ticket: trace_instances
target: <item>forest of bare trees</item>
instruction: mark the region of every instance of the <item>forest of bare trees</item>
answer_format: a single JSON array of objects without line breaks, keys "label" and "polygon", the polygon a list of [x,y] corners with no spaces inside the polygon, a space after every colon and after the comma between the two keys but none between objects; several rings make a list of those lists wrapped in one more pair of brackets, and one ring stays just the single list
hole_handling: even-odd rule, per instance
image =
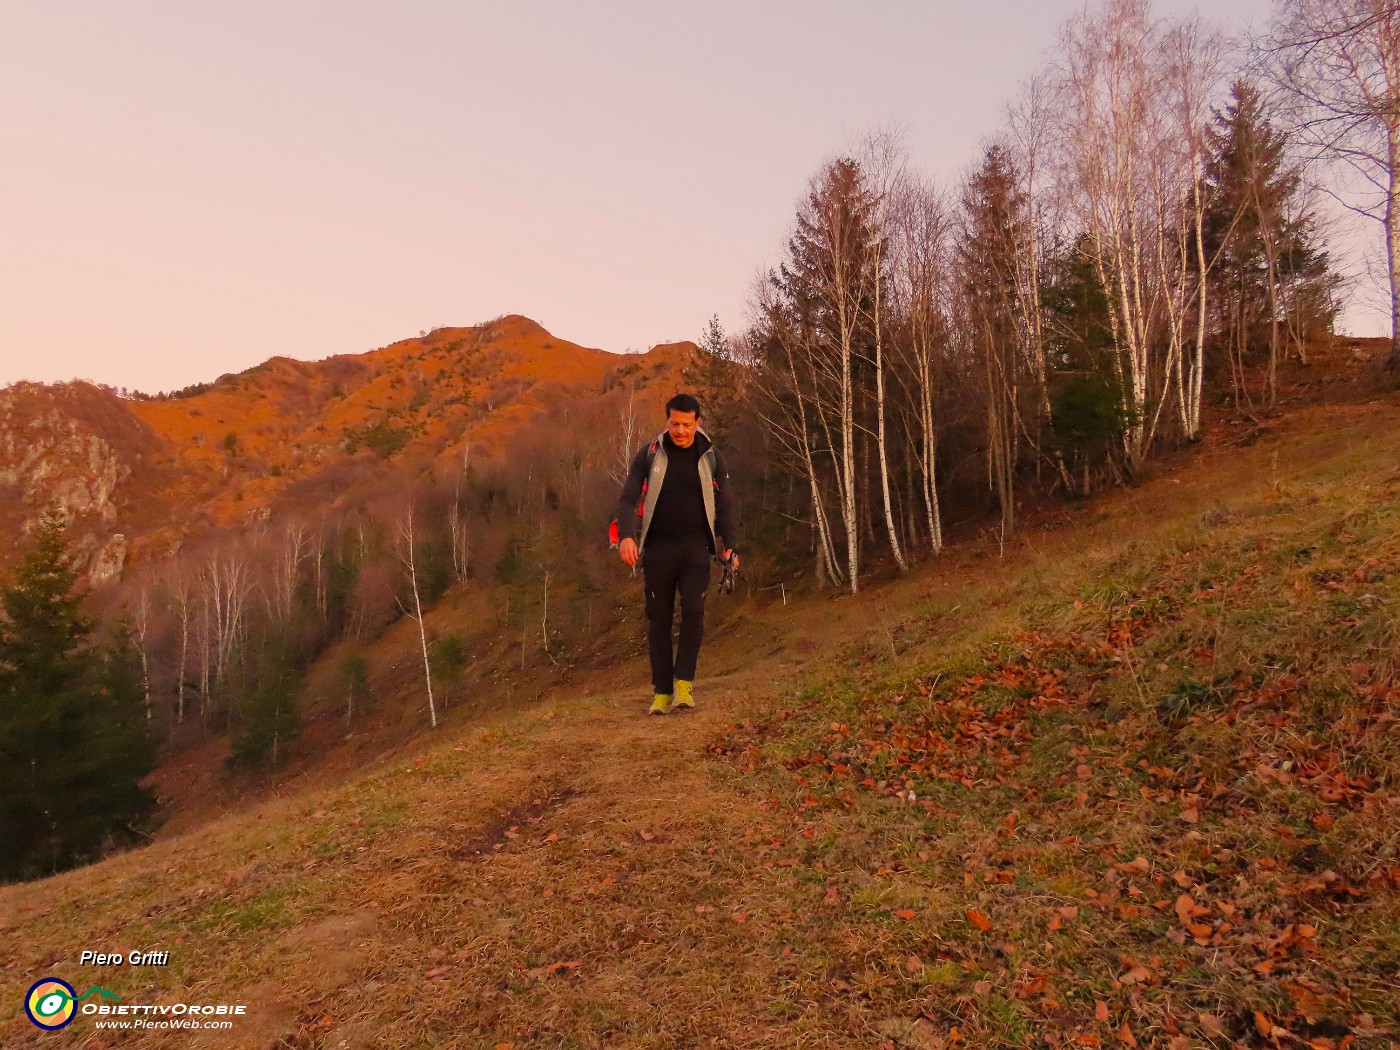
[{"label": "forest of bare trees", "polygon": [[1332,330],[1341,284],[1327,253],[1319,208],[1326,162],[1343,156],[1388,192],[1395,152],[1384,120],[1392,12],[1366,0],[1339,5],[1281,1],[1274,36],[1250,48],[1227,40],[1203,18],[1159,18],[1147,0],[1111,0],[1089,7],[1063,27],[1054,60],[1028,83],[959,185],[937,188],[911,170],[895,136],[879,134],[821,165],[800,200],[782,262],[756,282],[747,331],[731,340],[728,357],[752,370],[755,406],[784,470],[800,480],[801,497],[784,509],[804,527],[788,534],[812,553],[817,578],[857,591],[868,557],[883,557],[897,570],[943,544],[944,501],[955,500],[964,519],[980,505],[995,512],[994,532],[1003,541],[1016,530],[1025,493],[1078,495],[1140,478],[1159,451],[1199,439],[1207,396],[1226,396],[1240,412],[1273,407],[1281,362]]},{"label": "forest of bare trees", "polygon": [[[265,519],[250,528],[208,535],[168,558],[144,563],[101,600],[108,620],[126,620],[143,673],[144,706],[154,734],[178,748],[227,734],[235,769],[276,765],[288,758],[299,730],[303,680],[316,659],[334,651],[338,668],[336,703],[350,732],[372,711],[376,698],[367,650],[401,620],[410,621],[419,711],[428,730],[439,725],[448,703],[466,702],[460,685],[483,638],[504,627],[516,641],[515,666],[558,661],[553,650],[609,628],[609,563],[597,551],[616,492],[615,469],[622,445],[639,443],[660,428],[659,408],[644,400],[633,363],[623,358],[597,391],[545,384],[534,391],[544,407],[543,419],[521,423],[507,447],[474,454],[469,430],[437,459],[398,462],[363,477],[337,470],[271,508]],[[466,632],[433,629],[431,612],[455,586],[460,594],[488,593],[496,614]]]}]

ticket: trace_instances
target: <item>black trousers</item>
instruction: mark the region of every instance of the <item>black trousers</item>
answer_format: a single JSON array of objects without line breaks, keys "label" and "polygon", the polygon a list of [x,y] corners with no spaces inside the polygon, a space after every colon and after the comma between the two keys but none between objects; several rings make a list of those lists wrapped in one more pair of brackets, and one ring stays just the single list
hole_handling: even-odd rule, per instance
[{"label": "black trousers", "polygon": [[[643,558],[643,571],[646,594],[646,614],[649,622],[648,639],[654,692],[669,694],[673,692],[675,679],[694,680],[702,637],[706,593],[710,582],[711,554],[705,536],[685,539],[648,539]],[[672,653],[672,637],[675,600],[678,592],[680,597],[681,619],[674,659]]]}]

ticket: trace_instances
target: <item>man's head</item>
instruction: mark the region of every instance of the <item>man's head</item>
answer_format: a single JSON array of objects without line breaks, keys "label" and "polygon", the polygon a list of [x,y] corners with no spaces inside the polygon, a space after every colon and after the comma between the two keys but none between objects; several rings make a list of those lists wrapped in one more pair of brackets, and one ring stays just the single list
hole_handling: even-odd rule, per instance
[{"label": "man's head", "polygon": [[679,448],[688,448],[693,442],[701,418],[699,401],[690,394],[680,393],[671,398],[666,405],[668,432],[673,443]]}]

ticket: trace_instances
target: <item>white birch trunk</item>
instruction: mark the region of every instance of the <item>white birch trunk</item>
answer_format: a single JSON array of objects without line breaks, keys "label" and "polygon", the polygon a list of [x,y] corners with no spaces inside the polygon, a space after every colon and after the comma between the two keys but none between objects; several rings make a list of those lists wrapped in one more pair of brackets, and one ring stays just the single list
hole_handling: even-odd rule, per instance
[{"label": "white birch trunk", "polygon": [[174,597],[180,629],[180,651],[176,681],[176,709],[177,723],[183,723],[185,715],[185,683],[189,642],[191,613],[190,608],[190,586],[187,578],[182,571],[174,584]]},{"label": "white birch trunk", "polygon": [[409,584],[413,603],[413,611],[403,610],[417,623],[425,678],[425,683],[431,728],[437,728],[436,706],[434,699],[430,661],[419,588],[417,584],[413,513],[410,509],[400,526],[400,561]]},{"label": "white birch trunk", "polygon": [[149,592],[143,585],[138,596],[135,624],[138,651],[142,670],[142,682],[145,716],[148,723],[152,721],[153,707],[150,684],[147,638],[149,623]]}]

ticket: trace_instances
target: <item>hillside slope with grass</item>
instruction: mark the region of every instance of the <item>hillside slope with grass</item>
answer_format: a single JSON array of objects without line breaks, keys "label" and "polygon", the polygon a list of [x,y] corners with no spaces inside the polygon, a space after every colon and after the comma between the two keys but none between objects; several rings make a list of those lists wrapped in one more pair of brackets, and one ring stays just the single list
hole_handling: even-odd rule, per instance
[{"label": "hillside slope with grass", "polygon": [[[1305,407],[1245,442],[1219,437],[1183,472],[1087,503],[1055,530],[1025,533],[1005,548],[968,545],[859,596],[747,605],[706,640],[695,714],[646,719],[644,660],[579,672],[542,702],[435,735],[341,784],[282,797],[87,869],[0,890],[0,1040],[6,1047],[953,1047],[1091,1046],[1384,1048],[1400,1041],[1400,732],[1400,520],[1399,401],[1393,395],[1362,405]],[[46,975],[110,990],[128,1004],[245,1003],[231,1031],[103,1031],[86,1015],[58,1034],[42,1033],[23,1016],[24,990]],[[86,950],[170,952],[162,968],[80,966]]]}]

